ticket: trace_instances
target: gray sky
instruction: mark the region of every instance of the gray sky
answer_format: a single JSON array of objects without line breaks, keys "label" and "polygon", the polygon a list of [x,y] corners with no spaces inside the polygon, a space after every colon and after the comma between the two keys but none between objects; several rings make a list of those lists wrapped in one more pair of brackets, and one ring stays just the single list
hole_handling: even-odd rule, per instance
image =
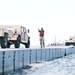
[{"label": "gray sky", "polygon": [[55,35],[57,40],[57,41],[61,41],[59,40],[63,41],[69,38],[69,36],[73,36],[75,33],[75,27],[74,29],[75,21],[75,0],[0,0],[0,24],[5,25],[15,25],[13,24],[17,25],[16,24],[20,25],[24,26],[23,25],[27,28],[30,29],[30,34],[29,34],[31,38],[31,45],[39,45],[39,37],[38,28],[39,28],[43,27],[45,31],[45,40],[46,44],[54,42],[55,38]]}]

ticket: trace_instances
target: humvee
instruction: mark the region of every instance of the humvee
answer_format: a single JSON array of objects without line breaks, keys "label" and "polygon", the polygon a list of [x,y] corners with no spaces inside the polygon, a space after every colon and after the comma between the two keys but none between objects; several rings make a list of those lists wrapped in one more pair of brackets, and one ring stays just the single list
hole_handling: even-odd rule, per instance
[{"label": "humvee", "polygon": [[72,36],[68,39],[70,40],[65,40],[65,45],[67,46],[71,45],[75,46],[75,36]]},{"label": "humvee", "polygon": [[27,29],[23,26],[17,25],[0,25],[0,42],[1,48],[10,48],[11,45],[14,44],[15,48],[19,48],[20,46],[20,44],[24,44],[26,48],[29,48],[30,46],[30,38],[28,34],[29,33],[29,29]]}]

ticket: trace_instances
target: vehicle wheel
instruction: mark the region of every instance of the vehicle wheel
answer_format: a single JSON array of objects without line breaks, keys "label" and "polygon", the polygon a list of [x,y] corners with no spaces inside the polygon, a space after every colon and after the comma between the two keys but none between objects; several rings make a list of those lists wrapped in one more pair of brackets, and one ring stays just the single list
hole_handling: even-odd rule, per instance
[{"label": "vehicle wheel", "polygon": [[7,48],[7,43],[8,41],[6,37],[3,37],[1,40],[1,48]]},{"label": "vehicle wheel", "polygon": [[65,46],[68,46],[69,44],[70,43],[65,43]]},{"label": "vehicle wheel", "polygon": [[15,48],[19,48],[20,47],[21,37],[18,37],[14,44]]},{"label": "vehicle wheel", "polygon": [[75,47],[75,42],[74,45]]},{"label": "vehicle wheel", "polygon": [[25,47],[28,48],[30,47],[30,40],[29,38],[27,43],[25,43]]},{"label": "vehicle wheel", "polygon": [[68,46],[72,44],[70,43],[68,43]]}]

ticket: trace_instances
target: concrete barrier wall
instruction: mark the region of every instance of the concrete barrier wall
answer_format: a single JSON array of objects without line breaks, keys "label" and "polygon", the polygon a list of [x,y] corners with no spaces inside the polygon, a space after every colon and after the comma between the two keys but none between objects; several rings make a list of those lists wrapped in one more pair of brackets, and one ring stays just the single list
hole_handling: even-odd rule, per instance
[{"label": "concrete barrier wall", "polygon": [[65,48],[52,48],[38,49],[24,49],[26,50],[22,49],[23,50],[17,49],[6,49],[8,50],[2,49],[0,51],[0,73],[3,73],[7,71],[14,70],[15,71],[17,69],[23,68],[27,65],[29,64],[36,63],[40,62],[53,60],[64,56],[67,55],[75,53],[75,47],[69,47]]}]

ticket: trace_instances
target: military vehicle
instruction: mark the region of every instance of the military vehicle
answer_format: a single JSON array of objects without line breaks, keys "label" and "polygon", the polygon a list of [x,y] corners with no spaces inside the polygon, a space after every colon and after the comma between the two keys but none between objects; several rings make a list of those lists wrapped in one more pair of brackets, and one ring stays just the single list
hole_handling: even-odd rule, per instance
[{"label": "military vehicle", "polygon": [[24,44],[26,48],[29,48],[30,46],[30,36],[28,35],[29,31],[29,29],[27,29],[23,26],[17,25],[0,25],[0,42],[1,48],[10,48],[11,45],[14,44],[15,48],[19,48],[20,46],[20,44]]},{"label": "military vehicle", "polygon": [[72,36],[68,39],[70,40],[65,40],[65,45],[67,46],[71,45],[75,46],[75,36]]}]

